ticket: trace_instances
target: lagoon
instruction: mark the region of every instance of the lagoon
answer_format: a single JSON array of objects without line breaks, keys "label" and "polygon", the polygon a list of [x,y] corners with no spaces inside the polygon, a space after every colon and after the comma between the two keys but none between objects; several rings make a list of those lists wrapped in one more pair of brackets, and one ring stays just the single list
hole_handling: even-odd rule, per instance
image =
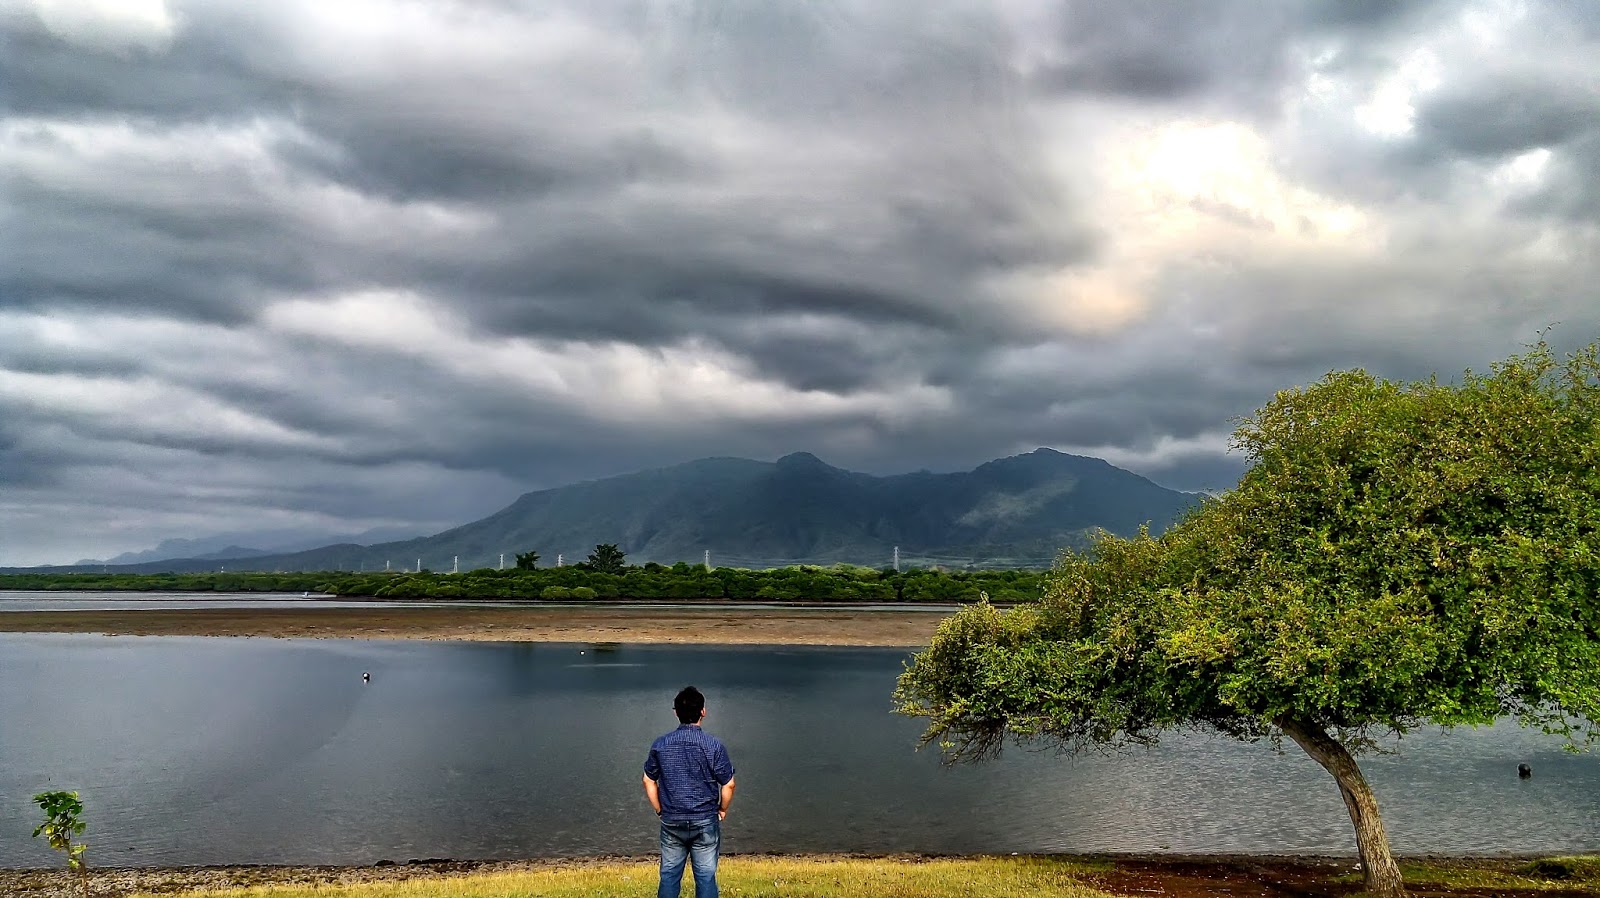
[{"label": "lagoon", "polygon": [[[1196,734],[1174,736],[1153,749],[1074,759],[1011,749],[996,763],[944,768],[933,750],[914,751],[921,723],[889,714],[889,695],[906,653],[900,650],[248,639],[0,634],[0,867],[50,866],[58,862],[31,832],[33,792],[78,788],[87,804],[89,861],[99,865],[290,863],[354,864],[433,857],[478,858],[650,853],[655,824],[639,786],[639,769],[651,738],[674,725],[669,703],[676,688],[693,682],[709,695],[708,729],[725,739],[739,772],[740,787],[725,835],[727,852],[910,852],[955,853],[1127,851],[1352,854],[1354,840],[1332,779],[1301,753]],[[1566,754],[1557,739],[1503,724],[1485,730],[1417,733],[1390,744],[1395,753],[1366,760],[1397,851],[1405,854],[1600,851],[1600,756]],[[1533,779],[1518,780],[1517,763],[1532,764]]]}]

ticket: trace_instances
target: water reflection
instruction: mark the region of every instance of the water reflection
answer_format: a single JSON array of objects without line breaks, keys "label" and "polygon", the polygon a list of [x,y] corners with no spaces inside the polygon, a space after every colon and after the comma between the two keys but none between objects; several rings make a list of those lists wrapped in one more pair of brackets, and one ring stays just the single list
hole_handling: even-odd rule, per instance
[{"label": "water reflection", "polygon": [[[996,764],[946,769],[931,752],[913,752],[920,724],[888,714],[890,692],[905,655],[893,650],[741,649],[603,644],[413,643],[16,635],[0,639],[0,866],[46,865],[55,860],[32,838],[30,794],[48,788],[79,788],[88,805],[98,863],[366,862],[435,856],[486,857],[650,852],[654,825],[637,783],[649,740],[672,726],[671,695],[690,682],[708,693],[708,727],[727,742],[739,771],[740,796],[726,831],[729,851],[1007,852],[1116,850],[1349,853],[1349,825],[1330,778],[1303,755],[1192,735],[1118,756],[1065,759],[1048,752],[1010,751]],[[1406,738],[1398,754],[1366,761],[1398,850],[1408,852],[1576,851],[1600,848],[1600,758],[1563,754],[1557,741],[1509,726],[1485,731]],[[1534,765],[1532,781],[1515,777],[1521,760]]]}]

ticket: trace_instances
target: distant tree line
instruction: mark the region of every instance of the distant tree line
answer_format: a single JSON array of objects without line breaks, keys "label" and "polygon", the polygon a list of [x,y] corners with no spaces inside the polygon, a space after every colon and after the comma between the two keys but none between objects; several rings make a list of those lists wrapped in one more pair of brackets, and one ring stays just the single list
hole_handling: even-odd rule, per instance
[{"label": "distant tree line", "polygon": [[804,565],[762,570],[727,567],[710,569],[690,563],[630,565],[615,544],[602,544],[583,563],[540,569],[536,552],[517,553],[514,569],[476,569],[458,574],[422,572],[185,573],[149,574],[83,573],[25,573],[0,575],[0,589],[261,592],[315,592],[347,596],[372,596],[381,598],[579,600],[602,599],[717,599],[743,601],[974,602],[983,594],[1001,603],[1037,600],[1046,571],[996,570],[950,571],[914,568],[901,571],[847,565],[817,566]]},{"label": "distant tree line", "polygon": [[481,569],[460,574],[332,575],[318,590],[343,595],[367,595],[390,598],[665,599],[714,599],[759,601],[946,602],[975,601],[984,593],[994,602],[1032,601],[1039,597],[1044,571],[943,571],[916,569],[899,572],[844,565],[824,567],[800,566],[763,570],[706,567],[680,562],[669,566],[652,562],[641,566],[625,566],[615,573],[591,569],[586,563],[558,568],[520,569]]}]

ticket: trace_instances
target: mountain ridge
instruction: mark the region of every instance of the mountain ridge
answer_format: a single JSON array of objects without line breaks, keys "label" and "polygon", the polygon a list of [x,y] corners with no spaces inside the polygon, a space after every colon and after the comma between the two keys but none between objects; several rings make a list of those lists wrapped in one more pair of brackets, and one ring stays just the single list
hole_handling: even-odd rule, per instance
[{"label": "mountain ridge", "polygon": [[1047,565],[1062,548],[1083,545],[1095,527],[1128,536],[1146,523],[1159,532],[1203,497],[1168,489],[1100,459],[1044,449],[992,460],[964,472],[937,473],[922,471],[880,476],[834,467],[810,452],[793,452],[772,462],[725,456],[706,458],[524,493],[496,513],[431,535],[368,545],[345,542],[292,552],[220,557],[164,559],[114,567],[120,570],[302,570],[467,569],[511,564],[516,552],[537,551],[543,564],[578,562],[598,543],[617,543],[634,563],[701,561],[710,550],[712,564],[757,567],[796,563],[888,565],[897,546],[906,562],[991,567]]}]

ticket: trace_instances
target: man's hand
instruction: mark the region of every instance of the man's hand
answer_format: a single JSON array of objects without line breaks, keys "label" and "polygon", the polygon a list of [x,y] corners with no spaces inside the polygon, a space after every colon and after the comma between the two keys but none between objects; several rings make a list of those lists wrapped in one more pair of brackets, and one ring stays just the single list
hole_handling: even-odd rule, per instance
[{"label": "man's hand", "polygon": [[727,814],[727,810],[719,810],[718,815],[719,821],[725,820]]},{"label": "man's hand", "polygon": [[648,776],[642,777],[643,787],[647,798],[657,816],[660,816],[662,809],[659,798],[658,784]]}]

